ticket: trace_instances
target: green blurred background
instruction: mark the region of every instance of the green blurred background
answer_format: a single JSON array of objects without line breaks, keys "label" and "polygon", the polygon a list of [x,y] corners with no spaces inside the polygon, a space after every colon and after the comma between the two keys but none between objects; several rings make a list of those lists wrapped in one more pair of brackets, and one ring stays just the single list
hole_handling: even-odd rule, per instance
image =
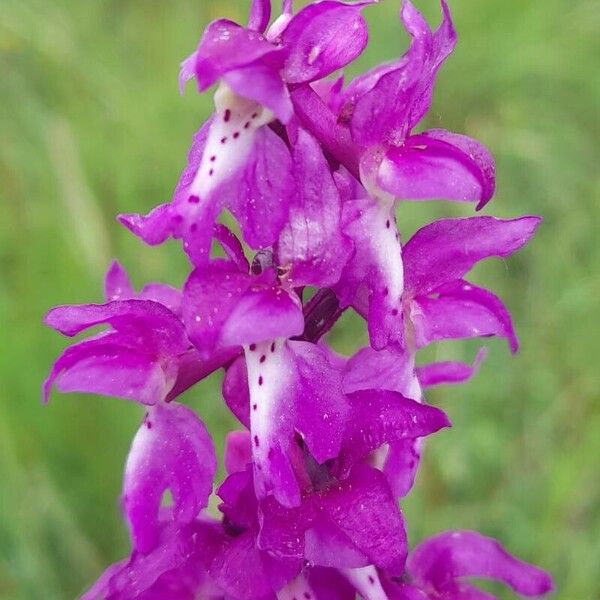
[{"label": "green blurred background", "polygon": [[[39,403],[39,385],[65,341],[41,326],[42,314],[54,304],[100,300],[102,275],[111,257],[120,257],[137,284],[155,279],[181,284],[187,267],[177,243],[147,249],[113,221],[117,212],[144,211],[168,199],[182,167],[191,135],[210,112],[210,96],[199,97],[191,84],[183,99],[177,93],[178,62],[192,51],[206,22],[223,14],[241,21],[248,3],[238,0],[0,0],[0,553],[0,599],[54,600],[74,597],[99,574],[104,565],[126,554],[128,543],[117,505],[123,461],[143,411],[133,404],[110,399],[56,395],[48,408]],[[474,528],[501,539],[511,551],[552,571],[559,586],[557,597],[572,600],[600,599],[600,544],[599,483],[600,433],[598,343],[600,334],[599,153],[600,115],[600,5],[594,0],[455,0],[451,4],[460,38],[458,48],[441,73],[428,126],[441,126],[477,137],[490,146],[498,161],[498,193],[485,212],[507,217],[530,213],[544,215],[545,222],[536,240],[516,257],[479,266],[473,279],[498,291],[513,311],[523,350],[513,359],[501,341],[489,341],[490,355],[475,380],[463,387],[435,390],[428,398],[448,411],[456,427],[433,438],[415,492],[405,504],[412,542],[446,528]],[[373,41],[358,68],[398,56],[407,43],[396,19],[396,0],[369,10]],[[220,402],[218,376],[186,395],[220,439],[231,422]],[[404,239],[431,217],[471,214],[471,207],[434,203],[402,205],[398,213]],[[332,337],[337,348],[348,351],[365,342],[362,324],[346,316]],[[472,360],[478,343],[442,344],[426,357]],[[416,2],[434,24],[440,20],[437,1]]]}]

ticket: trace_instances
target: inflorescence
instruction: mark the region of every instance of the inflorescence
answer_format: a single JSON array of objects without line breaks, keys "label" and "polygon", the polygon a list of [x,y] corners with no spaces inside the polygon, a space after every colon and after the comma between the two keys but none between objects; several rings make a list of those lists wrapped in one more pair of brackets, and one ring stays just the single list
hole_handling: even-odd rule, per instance
[{"label": "inflorescence", "polygon": [[[54,385],[60,392],[88,392],[132,400],[144,406],[145,417],[133,441],[125,468],[121,506],[133,540],[131,555],[108,569],[82,598],[110,600],[276,599],[287,600],[482,600],[493,597],[468,583],[468,577],[496,579],[527,597],[550,592],[553,582],[543,570],[512,557],[496,541],[471,531],[449,531],[428,539],[410,551],[399,502],[413,487],[425,437],[451,425],[445,412],[424,402],[423,391],[431,386],[468,381],[484,357],[483,349],[471,365],[452,361],[416,366],[417,351],[440,340],[501,336],[515,353],[518,344],[509,313],[497,295],[464,279],[479,260],[509,256],[529,242],[541,220],[533,215],[505,220],[484,216],[435,220],[402,244],[395,217],[398,201],[440,199],[486,205],[495,190],[494,162],[488,151],[474,139],[440,129],[413,132],[428,110],[438,69],[455,48],[456,36],[445,0],[441,25],[433,32],[409,0],[402,3],[400,18],[412,41],[401,59],[378,66],[346,84],[337,73],[360,55],[368,42],[363,10],[378,2],[322,0],[293,13],[291,0],[283,1],[282,14],[271,23],[271,0],[253,0],[247,27],[222,19],[207,26],[197,49],[181,66],[180,86],[194,78],[201,93],[216,84],[214,113],[195,135],[186,166],[170,201],[145,215],[120,215],[119,221],[150,246],[180,238],[193,270],[181,290],[153,282],[137,292],[119,263],[113,263],[105,278],[105,303],[54,307],[44,322],[68,337],[100,325],[106,329],[67,348],[55,363],[43,389],[46,401]],[[243,429],[227,435],[224,452],[225,479],[217,488],[219,516],[207,509],[217,470],[216,452],[209,432],[193,411],[176,400],[183,392],[222,367],[226,371],[221,394]],[[327,345],[326,334],[348,308],[365,320],[370,344],[350,356],[339,355]],[[239,224],[239,236],[217,220],[228,210]]]}]

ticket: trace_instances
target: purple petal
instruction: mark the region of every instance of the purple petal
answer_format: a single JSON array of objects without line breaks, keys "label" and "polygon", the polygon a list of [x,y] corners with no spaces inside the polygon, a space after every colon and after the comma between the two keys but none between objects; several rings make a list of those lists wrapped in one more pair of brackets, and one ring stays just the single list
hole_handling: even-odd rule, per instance
[{"label": "purple petal", "polygon": [[105,297],[108,302],[116,300],[138,299],[151,300],[164,306],[178,316],[180,316],[182,295],[181,291],[167,284],[155,283],[146,284],[138,294],[133,287],[126,271],[116,260],[111,265],[105,277]]},{"label": "purple petal", "polygon": [[228,407],[239,421],[243,425],[250,429],[250,399],[248,385],[248,381],[245,358],[240,356],[228,367],[223,381],[222,388],[223,397]]},{"label": "purple petal", "polygon": [[159,534],[159,510],[164,491],[170,490],[173,500],[173,520],[183,525],[191,522],[208,503],[217,466],[215,453],[211,438],[203,424],[193,412],[182,405],[160,403],[150,409],[132,444],[126,465],[123,489],[123,503],[135,548],[140,552],[147,553],[156,547]]},{"label": "purple petal", "polygon": [[271,14],[271,0],[252,0],[248,22],[248,29],[260,32],[264,32],[268,25]]},{"label": "purple petal", "polygon": [[396,392],[381,390],[361,390],[348,395],[352,410],[352,417],[347,424],[342,447],[336,466],[336,472],[346,474],[351,466],[371,452],[388,443],[414,439],[429,435],[451,425],[445,413],[439,409],[404,397]]},{"label": "purple petal", "polygon": [[230,474],[245,470],[246,466],[252,462],[252,453],[251,438],[248,431],[232,431],[227,434],[225,442],[224,465],[227,473]]},{"label": "purple petal", "polygon": [[341,576],[337,570],[324,568],[315,567],[309,570],[308,576],[310,585],[314,592],[316,600],[355,600],[356,596],[356,590]]},{"label": "purple petal", "polygon": [[336,369],[332,368],[323,350],[316,345],[306,342],[287,342],[296,362],[297,376],[294,388],[289,389],[287,393],[295,395],[297,407],[297,416],[295,426],[302,436],[315,460],[321,464],[337,455],[341,447],[345,424],[349,410],[349,405],[342,391],[341,373]]},{"label": "purple petal", "polygon": [[249,386],[250,414],[250,427],[253,444],[253,457],[255,468],[255,484],[257,495],[261,499],[272,493],[280,504],[287,506],[297,506],[300,502],[300,491],[288,454],[293,438],[297,407],[296,399],[290,389],[299,380],[295,357],[283,340],[259,343],[245,348],[246,365]]},{"label": "purple petal", "polygon": [[531,216],[507,220],[485,217],[439,220],[421,229],[408,241],[403,250],[403,255],[406,274],[406,290],[412,296],[429,293],[443,284],[463,277],[478,262],[491,256],[506,258],[525,245],[534,234],[541,221],[539,217]]},{"label": "purple petal", "polygon": [[235,263],[239,270],[243,272],[250,272],[250,265],[244,253],[244,250],[241,242],[231,230],[225,226],[219,223],[214,226],[214,236],[221,246],[231,261]]},{"label": "purple petal", "polygon": [[268,341],[281,337],[291,337],[302,333],[304,325],[302,311],[297,298],[279,287],[272,272],[266,272],[259,276],[254,276],[238,271],[236,266],[229,262],[221,260],[215,260],[205,266],[195,270],[189,278],[185,286],[183,315],[190,338],[202,354],[208,356],[216,349]]},{"label": "purple petal", "polygon": [[442,2],[444,18],[440,27],[434,34],[422,16],[408,0],[402,5],[401,16],[404,25],[412,39],[408,52],[397,62],[377,67],[352,82],[343,94],[343,104],[340,117],[343,121],[350,121],[354,141],[364,145],[400,145],[414,126],[419,122],[429,108],[437,71],[446,57],[452,52],[456,40],[446,3]]},{"label": "purple petal", "polygon": [[477,201],[480,209],[492,197],[495,186],[495,171],[494,162],[488,150],[474,140],[465,136],[440,130],[432,130],[408,138],[403,145],[389,148],[377,171],[377,186],[398,199],[418,200],[442,199],[460,201]]},{"label": "purple petal", "polygon": [[402,252],[392,206],[370,198],[363,199],[346,201],[343,208],[344,214],[344,233],[352,239],[356,248],[356,252],[345,268],[340,284],[334,288],[340,299],[342,306],[350,304],[368,320],[370,341],[373,348],[380,350],[391,344],[402,347],[404,332],[402,297],[404,288]]},{"label": "purple petal", "polygon": [[327,163],[317,142],[306,131],[299,129],[293,150],[294,174],[298,196],[290,209],[289,220],[279,238],[278,253],[279,263],[285,268],[289,268],[287,279],[295,286],[309,285],[327,287],[337,283],[352,250],[351,243],[341,232],[341,199]]},{"label": "purple petal", "polygon": [[267,41],[260,33],[243,28],[230,21],[222,19],[213,22],[207,26],[197,51],[195,70],[199,91],[204,91],[216,82],[228,72],[258,62],[271,65],[276,71],[282,63],[283,59],[282,51]]},{"label": "purple petal", "polygon": [[251,600],[270,597],[272,589],[260,551],[256,548],[254,531],[249,530],[234,538],[225,538],[217,547],[209,567],[209,575],[223,591],[226,597],[230,597],[242,600]]},{"label": "purple petal", "polygon": [[353,141],[348,128],[339,123],[337,117],[310,85],[300,85],[290,90],[290,92],[296,115],[304,127],[318,140],[323,149],[343,165],[355,177],[359,178],[359,149]]},{"label": "purple petal", "polygon": [[99,304],[67,305],[54,308],[45,316],[44,323],[65,335],[71,337],[93,326],[105,324],[126,336],[138,337],[143,341],[144,349],[149,352],[159,352],[175,355],[186,350],[190,346],[182,323],[170,310],[156,302],[144,300],[125,300]]},{"label": "purple petal", "polygon": [[[225,517],[225,523],[227,527],[232,526],[232,528],[239,530],[245,530],[256,527],[257,519],[258,504],[254,490],[252,474],[252,469],[247,469],[245,464],[241,470],[230,474],[218,488],[217,493],[223,502],[218,507]],[[251,449],[249,444],[247,449],[250,462],[251,460]],[[238,467],[242,465],[232,465]]]},{"label": "purple petal", "polygon": [[348,360],[345,366],[343,384],[345,393],[349,394],[358,390],[377,389],[389,390],[398,392],[404,396],[410,397],[410,390],[413,383],[414,373],[414,360],[408,352],[399,352],[391,350],[376,351],[369,347],[361,349]]},{"label": "purple petal", "polygon": [[288,83],[302,83],[320,79],[347,65],[362,53],[367,43],[368,36],[367,25],[361,14],[362,7],[371,2],[361,2],[353,4],[347,4],[330,0],[321,2],[307,6],[294,16],[282,34],[281,41],[288,51],[283,74]]},{"label": "purple petal", "polygon": [[352,470],[349,477],[337,486],[326,491],[317,493],[315,501],[317,509],[342,531],[360,552],[366,555],[370,563],[380,568],[387,569],[395,575],[400,575],[403,571],[407,548],[406,534],[402,515],[382,473],[366,465],[358,463]]},{"label": "purple petal", "polygon": [[171,371],[169,378],[157,356],[124,346],[118,333],[75,344],[66,350],[56,361],[43,387],[43,399],[47,403],[53,384],[62,393],[76,392],[97,394],[133,400],[141,403],[151,405],[163,400],[174,383],[174,375]]},{"label": "purple petal", "polygon": [[257,131],[252,149],[247,159],[247,164],[239,179],[233,183],[231,189],[236,191],[228,191],[230,198],[227,205],[239,222],[246,242],[255,250],[271,246],[277,239],[287,220],[289,209],[289,200],[294,194],[294,182],[292,176],[292,165],[290,153],[282,139],[266,126]]},{"label": "purple petal", "polygon": [[197,57],[197,52],[195,51],[180,63],[180,70],[178,80],[179,93],[183,96],[187,82],[195,76],[195,68]]},{"label": "purple petal", "polygon": [[261,526],[257,542],[258,547],[268,552],[276,558],[304,559],[305,554],[304,533],[311,525],[315,517],[314,511],[310,499],[296,507],[288,508],[279,504],[272,496],[260,502],[260,520]]},{"label": "purple petal", "polygon": [[455,579],[465,577],[483,577],[498,580],[508,585],[517,593],[527,596],[540,596],[554,589],[551,577],[543,570],[514,558],[496,541],[473,531],[455,531],[442,533],[421,543],[412,553],[409,559],[407,569],[413,579],[422,586],[431,586],[442,593],[446,586],[453,584]]},{"label": "purple petal", "polygon": [[481,347],[472,365],[459,362],[448,361],[429,364],[416,368],[417,376],[422,387],[425,388],[433,387],[438,385],[462,383],[472,378],[477,372],[481,364],[485,359],[487,355],[487,350]]},{"label": "purple petal", "polygon": [[369,559],[352,544],[347,536],[326,518],[319,516],[311,523],[311,527],[305,532],[304,558],[312,564],[324,567],[345,568],[358,568],[369,564]]},{"label": "purple petal", "polygon": [[418,440],[402,440],[400,441],[391,443],[383,466],[383,470],[394,495],[397,498],[403,498],[409,493],[414,484],[417,474],[421,456],[421,445]]},{"label": "purple petal", "polygon": [[228,72],[222,77],[229,87],[241,96],[255,101],[269,110],[284,124],[292,118],[293,108],[288,90],[281,78],[280,73],[269,66],[261,64],[252,64]]},{"label": "purple petal", "polygon": [[192,600],[197,597],[214,597],[219,592],[207,579],[207,575],[201,560],[206,551],[201,544],[201,538],[195,535],[198,525],[193,525],[182,528],[175,527],[169,523],[161,522],[159,542],[156,549],[146,554],[134,551],[129,559],[109,567],[92,588],[82,596],[80,600],[129,600],[134,597],[141,600],[171,600],[174,596],[180,600]]},{"label": "purple petal", "polygon": [[513,353],[518,350],[518,340],[514,331],[510,314],[499,298],[487,290],[474,286],[466,281],[455,281],[436,289],[436,297],[420,297],[414,300],[411,306],[410,315],[415,334],[415,343],[419,349],[433,342],[448,339],[464,339],[474,337],[500,336],[506,338]]},{"label": "purple petal", "polygon": [[118,261],[113,261],[105,277],[104,285],[105,293],[105,297],[107,301],[125,299],[131,298],[137,296],[126,271]]},{"label": "purple petal", "polygon": [[224,88],[220,88],[215,98],[217,111],[213,117],[194,137],[187,164],[174,192],[172,203],[157,208],[146,217],[138,215],[122,215],[120,221],[148,244],[163,243],[169,236],[183,240],[184,248],[194,266],[206,263],[209,257],[214,223],[224,208],[229,209],[239,221],[246,241],[251,247],[258,249],[272,246],[286,222],[290,205],[283,199],[294,196],[294,184],[291,172],[291,156],[284,141],[266,125],[273,117],[254,101],[245,99]]},{"label": "purple petal", "polygon": [[157,245],[161,244],[169,238],[174,227],[173,223],[175,220],[171,204],[161,204],[153,209],[148,215],[132,214],[122,214],[117,217],[118,221],[148,245]]}]

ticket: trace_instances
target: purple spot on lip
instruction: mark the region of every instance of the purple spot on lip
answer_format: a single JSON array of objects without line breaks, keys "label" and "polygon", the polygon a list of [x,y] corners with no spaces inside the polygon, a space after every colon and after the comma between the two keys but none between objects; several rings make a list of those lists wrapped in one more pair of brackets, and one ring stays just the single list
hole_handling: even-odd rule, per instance
[{"label": "purple spot on lip", "polygon": [[224,121],[228,123],[231,117],[231,111],[230,109],[226,109],[224,115]]},{"label": "purple spot on lip", "polygon": [[200,202],[200,198],[199,197],[195,195],[191,195],[188,199],[188,202],[194,204],[196,204]]},{"label": "purple spot on lip", "polygon": [[148,429],[151,429],[152,427],[152,423],[151,421],[147,421],[146,424]]},{"label": "purple spot on lip", "polygon": [[212,155],[210,158],[210,161],[213,162],[216,160],[216,155]]},{"label": "purple spot on lip", "polygon": [[394,316],[398,315],[398,311],[399,312],[397,308],[395,308],[391,311],[393,316]]},{"label": "purple spot on lip", "polygon": [[257,404],[255,404],[257,403],[253,404],[252,408],[254,409],[252,410],[257,410]]},{"label": "purple spot on lip", "polygon": [[214,169],[210,169],[209,172],[209,176],[212,176],[214,173]]},{"label": "purple spot on lip", "polygon": [[389,218],[386,222],[386,228],[388,228],[389,230],[390,226],[390,221]]},{"label": "purple spot on lip", "polygon": [[252,343],[251,345],[250,343],[249,350],[251,351],[255,351],[256,349],[256,344]]},{"label": "purple spot on lip", "polygon": [[371,575],[368,576],[369,583],[373,585],[374,583],[375,585],[375,580],[373,576]]},{"label": "purple spot on lip", "polygon": [[266,359],[266,355],[262,355],[260,358],[260,363],[264,363]]},{"label": "purple spot on lip", "polygon": [[237,131],[233,133],[233,138],[236,139],[240,136],[240,133]]},{"label": "purple spot on lip", "polygon": [[261,376],[259,376],[258,380],[258,384],[260,387],[263,383],[263,379],[262,374]]},{"label": "purple spot on lip", "polygon": [[223,136],[225,137],[222,137],[220,141],[222,143],[220,144],[225,144],[227,140],[227,136]]},{"label": "purple spot on lip", "polygon": [[389,294],[389,290],[386,286],[383,291],[383,295],[386,296]]},{"label": "purple spot on lip", "polygon": [[257,435],[255,435],[254,438],[254,442],[256,447],[259,447],[259,439]]},{"label": "purple spot on lip", "polygon": [[244,125],[244,129],[248,129],[250,127],[250,123],[248,120]]},{"label": "purple spot on lip", "polygon": [[275,349],[276,345],[274,341],[273,343],[272,343],[270,348],[271,352],[275,352]]},{"label": "purple spot on lip", "polygon": [[252,114],[251,117],[252,119],[256,119],[258,116],[258,112],[257,114],[256,112]]}]

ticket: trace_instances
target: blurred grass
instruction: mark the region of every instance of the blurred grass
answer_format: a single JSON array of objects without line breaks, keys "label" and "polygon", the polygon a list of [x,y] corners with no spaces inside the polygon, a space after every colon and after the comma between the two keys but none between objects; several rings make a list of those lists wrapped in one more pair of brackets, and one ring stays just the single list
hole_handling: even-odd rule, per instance
[{"label": "blurred grass", "polygon": [[[103,566],[126,553],[127,541],[117,506],[123,460],[141,414],[138,407],[114,400],[72,396],[55,397],[49,407],[39,405],[39,383],[65,342],[39,324],[46,309],[53,304],[99,300],[101,276],[110,257],[119,256],[138,283],[153,279],[182,283],[187,266],[176,244],[147,249],[113,222],[116,212],[143,211],[168,198],[179,174],[192,133],[210,112],[210,101],[190,89],[182,99],[176,92],[177,65],[194,48],[204,23],[224,13],[239,20],[247,3],[199,0],[85,0],[1,0],[0,5],[0,202],[0,357],[0,598],[10,600],[72,598],[96,577]],[[480,138],[494,151],[498,166],[498,194],[485,212],[506,216],[535,212],[546,219],[537,239],[515,258],[478,267],[475,279],[498,290],[513,311],[523,349],[513,360],[501,342],[490,342],[490,357],[475,380],[467,386],[433,392],[429,399],[448,410],[455,428],[432,439],[416,491],[405,504],[412,541],[445,528],[475,528],[500,538],[510,550],[553,571],[559,586],[558,598],[592,600],[600,597],[599,430],[600,247],[597,230],[600,220],[600,76],[600,9],[596,0],[453,0],[452,6],[461,43],[441,74],[428,126],[442,126]],[[371,9],[372,43],[360,67],[397,56],[407,43],[395,19],[396,1]],[[402,205],[399,215],[404,238],[433,216],[470,214],[470,208],[436,203]],[[212,380],[187,395],[212,428],[222,433],[230,422],[218,399],[218,381]],[[348,351],[363,339],[359,321],[345,316],[332,341]],[[429,355],[471,360],[477,343],[443,345]],[[436,1],[417,2],[432,21],[439,21]]]}]

